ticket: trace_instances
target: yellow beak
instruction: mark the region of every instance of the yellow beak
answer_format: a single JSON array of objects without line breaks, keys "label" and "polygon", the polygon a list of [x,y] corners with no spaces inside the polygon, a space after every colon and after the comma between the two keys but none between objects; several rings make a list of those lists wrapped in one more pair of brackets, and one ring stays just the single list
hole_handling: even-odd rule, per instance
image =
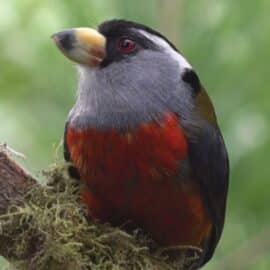
[{"label": "yellow beak", "polygon": [[71,60],[81,64],[85,64],[91,66],[98,66],[104,59],[106,55],[106,38],[96,30],[89,28],[72,28],[53,34],[52,37],[55,42],[57,46],[62,52],[65,56]]}]

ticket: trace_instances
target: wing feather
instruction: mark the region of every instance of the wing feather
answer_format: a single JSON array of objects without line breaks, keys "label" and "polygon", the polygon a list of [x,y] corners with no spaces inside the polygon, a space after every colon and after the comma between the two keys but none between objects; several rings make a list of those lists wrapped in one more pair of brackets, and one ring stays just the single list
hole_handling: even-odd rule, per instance
[{"label": "wing feather", "polygon": [[[72,164],[72,162],[68,146],[67,141],[67,133],[69,122],[67,121],[65,126],[64,137],[64,159],[68,162]],[[79,180],[80,178],[79,172],[78,171],[75,166],[71,165],[68,168],[68,172],[70,176],[71,177]]]},{"label": "wing feather", "polygon": [[196,139],[192,138],[189,142],[189,155],[192,178],[198,181],[202,191],[206,206],[213,221],[213,227],[210,238],[207,242],[204,256],[202,261],[202,265],[209,261],[214,252],[223,230],[225,216],[229,173],[229,164],[227,151],[220,131],[217,126],[210,124],[205,121],[196,136]]}]

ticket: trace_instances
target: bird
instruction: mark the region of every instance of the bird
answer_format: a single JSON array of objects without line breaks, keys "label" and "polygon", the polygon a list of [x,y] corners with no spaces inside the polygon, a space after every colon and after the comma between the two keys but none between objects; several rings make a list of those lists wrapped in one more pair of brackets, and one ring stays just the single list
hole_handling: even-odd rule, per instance
[{"label": "bird", "polygon": [[212,257],[223,231],[225,217],[229,178],[229,164],[227,150],[218,124],[214,106],[193,67],[172,42],[159,32],[145,25],[136,22],[120,19],[113,19],[100,24],[97,30],[87,27],[65,29],[52,35],[55,44],[65,56],[76,64],[78,71],[78,83],[76,100],[67,118],[64,135],[64,158],[72,165],[69,170],[71,176],[79,179],[82,184],[82,202],[87,206],[89,218],[118,226],[129,220],[148,233],[155,242],[164,247],[188,245],[203,249],[197,268],[203,267]]}]

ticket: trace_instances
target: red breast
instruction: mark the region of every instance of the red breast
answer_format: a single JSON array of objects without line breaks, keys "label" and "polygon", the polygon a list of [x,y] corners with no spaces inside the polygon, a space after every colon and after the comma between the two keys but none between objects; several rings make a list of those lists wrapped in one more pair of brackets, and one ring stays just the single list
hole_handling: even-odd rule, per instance
[{"label": "red breast", "polygon": [[67,142],[73,163],[77,167],[86,187],[83,192],[83,200],[87,204],[91,217],[107,221],[118,225],[128,220],[132,220],[141,227],[145,228],[156,241],[166,245],[177,245],[182,244],[199,245],[211,229],[211,222],[204,207],[200,189],[191,179],[181,183],[177,180],[182,161],[188,157],[188,147],[184,132],[179,123],[178,117],[171,113],[166,115],[162,121],[143,124],[129,133],[122,133],[116,130],[98,130],[90,128],[80,130],[70,127],[67,131]]}]

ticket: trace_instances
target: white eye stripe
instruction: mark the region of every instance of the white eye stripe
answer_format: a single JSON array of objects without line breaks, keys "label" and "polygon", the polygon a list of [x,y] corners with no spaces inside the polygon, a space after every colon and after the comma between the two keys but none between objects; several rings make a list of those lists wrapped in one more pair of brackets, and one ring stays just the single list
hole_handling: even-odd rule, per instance
[{"label": "white eye stripe", "polygon": [[143,30],[134,29],[134,30],[139,32],[139,33],[144,35],[147,38],[156,44],[162,49],[170,56],[174,59],[179,63],[180,71],[181,73],[185,71],[187,69],[192,69],[192,67],[189,63],[181,54],[176,51],[163,39],[162,38],[155,35],[149,33]]}]

